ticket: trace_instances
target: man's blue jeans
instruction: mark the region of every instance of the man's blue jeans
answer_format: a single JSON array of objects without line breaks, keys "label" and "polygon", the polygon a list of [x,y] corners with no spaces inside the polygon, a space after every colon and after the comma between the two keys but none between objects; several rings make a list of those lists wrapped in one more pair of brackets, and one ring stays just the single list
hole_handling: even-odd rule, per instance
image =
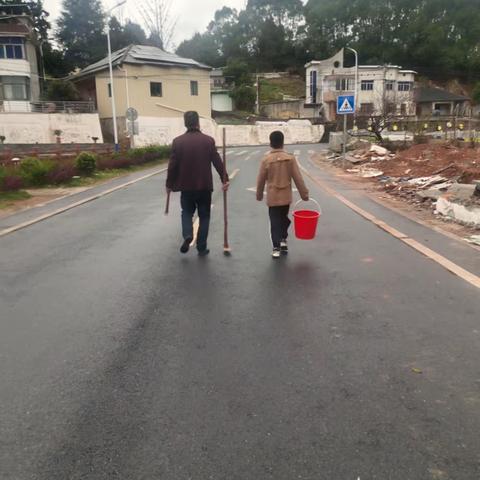
[{"label": "man's blue jeans", "polygon": [[196,211],[198,212],[199,222],[199,228],[197,236],[197,250],[200,252],[207,250],[207,241],[209,230],[212,191],[183,191],[181,195],[182,221],[183,239],[193,239],[193,225],[192,223],[193,217]]}]

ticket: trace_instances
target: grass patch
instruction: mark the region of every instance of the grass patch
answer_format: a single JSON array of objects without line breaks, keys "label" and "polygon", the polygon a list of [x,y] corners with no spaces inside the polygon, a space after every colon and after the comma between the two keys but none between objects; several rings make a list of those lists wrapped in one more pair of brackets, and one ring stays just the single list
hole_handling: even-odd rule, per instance
[{"label": "grass patch", "polygon": [[7,192],[0,192],[0,209],[4,209],[10,207],[16,202],[21,200],[25,200],[31,198],[31,196],[28,192],[21,190],[17,191]]},{"label": "grass patch", "polygon": [[260,99],[261,103],[266,103],[278,101],[282,101],[284,99],[284,95],[290,97],[301,98],[305,96],[305,81],[300,77],[294,76],[285,77],[276,79],[262,79],[260,82]]}]

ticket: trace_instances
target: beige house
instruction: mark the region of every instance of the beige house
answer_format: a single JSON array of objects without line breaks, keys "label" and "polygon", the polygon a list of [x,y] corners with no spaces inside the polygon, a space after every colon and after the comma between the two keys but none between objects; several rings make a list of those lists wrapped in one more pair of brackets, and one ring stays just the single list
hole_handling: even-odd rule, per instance
[{"label": "beige house", "polygon": [[416,72],[411,70],[406,70],[399,66],[391,65],[370,65],[346,66],[344,60],[345,53],[343,48],[331,58],[319,61],[311,61],[306,66],[306,102],[305,107],[313,110],[315,116],[322,116],[327,121],[335,121],[337,116],[336,112],[338,95],[352,95],[357,91],[356,108],[357,115],[369,116],[374,115],[386,115],[410,116],[415,115],[414,85]]},{"label": "beige house", "polygon": [[[177,131],[184,112],[188,110],[196,110],[203,118],[211,118],[210,67],[190,59],[186,59],[151,46],[131,45],[112,54],[115,102],[120,139],[126,136],[126,125],[125,112],[130,106],[138,110],[138,126],[140,134],[151,139],[151,143],[168,143],[173,133],[169,132],[174,126]],[[95,101],[102,124],[105,140],[109,141],[113,138],[111,92],[108,57],[74,74],[71,79],[76,85],[83,100]]]}]

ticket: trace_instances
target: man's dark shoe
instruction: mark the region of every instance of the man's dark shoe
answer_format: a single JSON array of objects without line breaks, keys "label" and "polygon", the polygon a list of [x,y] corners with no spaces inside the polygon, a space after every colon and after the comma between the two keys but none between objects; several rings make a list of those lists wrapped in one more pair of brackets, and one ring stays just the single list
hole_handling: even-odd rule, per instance
[{"label": "man's dark shoe", "polygon": [[288,247],[287,240],[282,240],[280,244],[280,249],[282,254],[288,254]]},{"label": "man's dark shoe", "polygon": [[198,255],[201,257],[203,257],[207,256],[210,252],[209,248],[204,250],[198,251]]},{"label": "man's dark shoe", "polygon": [[180,252],[184,254],[188,252],[191,244],[193,240],[192,238],[186,238],[182,244],[180,248]]}]

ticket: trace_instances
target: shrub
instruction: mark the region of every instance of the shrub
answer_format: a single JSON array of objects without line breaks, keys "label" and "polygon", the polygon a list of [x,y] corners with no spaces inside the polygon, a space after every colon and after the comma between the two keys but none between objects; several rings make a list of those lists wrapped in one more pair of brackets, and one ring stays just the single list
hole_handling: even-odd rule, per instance
[{"label": "shrub", "polygon": [[15,191],[21,189],[24,185],[23,178],[17,175],[6,175],[3,179],[1,185],[0,184],[0,189],[4,191]]},{"label": "shrub", "polygon": [[48,183],[53,184],[60,184],[69,182],[76,174],[76,168],[71,164],[65,164],[63,165],[58,165],[47,175],[47,179]]},{"label": "shrub", "polygon": [[134,164],[140,164],[150,162],[161,159],[166,158],[170,155],[171,147],[167,145],[151,145],[151,146],[136,148],[129,150],[128,155],[133,161]]},{"label": "shrub", "polygon": [[20,175],[26,185],[33,186],[40,186],[46,184],[48,180],[47,179],[49,173],[55,169],[55,163],[51,160],[43,160],[31,157],[26,157],[20,164]]},{"label": "shrub", "polygon": [[97,167],[97,159],[95,155],[87,152],[81,152],[77,157],[75,163],[77,169],[79,173],[89,176],[93,175]]},{"label": "shrub", "polygon": [[99,163],[100,168],[103,170],[119,169],[126,168],[130,167],[133,163],[131,159],[127,157],[116,155],[113,156],[101,159]]}]

